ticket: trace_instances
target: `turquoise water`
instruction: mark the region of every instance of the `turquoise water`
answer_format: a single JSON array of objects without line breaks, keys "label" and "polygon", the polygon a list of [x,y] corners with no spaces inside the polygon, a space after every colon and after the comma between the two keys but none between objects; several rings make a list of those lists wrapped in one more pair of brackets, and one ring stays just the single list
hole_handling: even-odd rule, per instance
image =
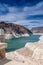
[{"label": "turquoise water", "polygon": [[42,35],[31,35],[28,37],[15,38],[8,40],[4,41],[8,44],[8,46],[6,50],[7,52],[11,51],[24,47],[27,42],[36,42],[40,39],[38,38]]}]

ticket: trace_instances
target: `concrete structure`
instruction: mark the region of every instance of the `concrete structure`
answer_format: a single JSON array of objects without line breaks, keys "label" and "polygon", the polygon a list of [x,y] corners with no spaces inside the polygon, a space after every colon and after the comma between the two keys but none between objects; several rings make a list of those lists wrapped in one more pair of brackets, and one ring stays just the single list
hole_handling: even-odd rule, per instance
[{"label": "concrete structure", "polygon": [[5,56],[5,48],[7,47],[6,43],[3,42],[5,41],[4,34],[4,30],[2,29],[0,29],[0,58],[4,58]]}]

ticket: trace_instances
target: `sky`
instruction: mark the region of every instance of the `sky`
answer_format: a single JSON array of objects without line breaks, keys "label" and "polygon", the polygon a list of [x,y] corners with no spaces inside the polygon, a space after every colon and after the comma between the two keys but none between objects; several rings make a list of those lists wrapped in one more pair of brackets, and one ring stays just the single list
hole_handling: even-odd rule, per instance
[{"label": "sky", "polygon": [[0,23],[2,21],[15,23],[18,24],[22,25],[30,29],[33,27],[39,27],[43,26],[43,0],[0,0]]}]

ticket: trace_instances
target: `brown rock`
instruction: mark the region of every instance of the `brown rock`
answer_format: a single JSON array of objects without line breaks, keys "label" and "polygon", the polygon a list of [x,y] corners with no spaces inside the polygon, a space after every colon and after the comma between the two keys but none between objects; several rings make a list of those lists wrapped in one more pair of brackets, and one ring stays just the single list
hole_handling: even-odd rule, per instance
[{"label": "brown rock", "polygon": [[5,58],[5,49],[1,49],[0,52],[0,58]]}]

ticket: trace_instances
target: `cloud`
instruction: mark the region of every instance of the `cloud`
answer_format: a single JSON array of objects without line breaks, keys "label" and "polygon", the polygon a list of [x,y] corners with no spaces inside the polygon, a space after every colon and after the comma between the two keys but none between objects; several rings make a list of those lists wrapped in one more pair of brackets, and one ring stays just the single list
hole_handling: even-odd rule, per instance
[{"label": "cloud", "polygon": [[43,1],[43,0],[6,0],[8,1],[4,0],[0,0],[0,3],[6,3],[11,6],[15,6],[14,5],[18,7],[30,6],[32,6],[42,1]]},{"label": "cloud", "polygon": [[24,26],[31,29],[33,27],[38,27],[43,26],[43,20],[20,20],[16,22],[13,22]]},{"label": "cloud", "polygon": [[6,4],[1,4],[0,2],[0,15],[6,15],[4,14],[8,13],[8,9]]},{"label": "cloud", "polygon": [[26,7],[28,6],[24,7],[24,12],[28,15],[39,15],[43,14],[43,2],[41,2],[31,7]]},{"label": "cloud", "polygon": [[35,20],[35,19],[39,20],[43,20],[43,14],[41,15],[34,15],[26,16],[28,17],[25,19],[31,20],[29,19]]},{"label": "cloud", "polygon": [[[27,6],[21,7],[11,6],[4,4],[0,4],[0,21],[6,21],[16,23],[22,25],[24,25],[30,28],[33,27],[38,26],[43,26],[43,2],[41,2],[33,6]],[[39,25],[39,24],[40,24],[41,25]]]}]

